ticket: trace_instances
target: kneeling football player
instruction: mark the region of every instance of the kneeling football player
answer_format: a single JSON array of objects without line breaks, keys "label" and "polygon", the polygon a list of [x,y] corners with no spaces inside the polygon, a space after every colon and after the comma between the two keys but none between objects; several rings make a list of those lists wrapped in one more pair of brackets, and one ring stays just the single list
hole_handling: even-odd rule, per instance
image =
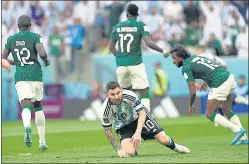
[{"label": "kneeling football player", "polygon": [[[107,97],[102,106],[102,126],[104,127],[106,135],[113,147],[120,157],[130,157],[136,155],[136,149],[140,146],[142,137],[145,140],[156,139],[158,142],[176,152],[181,153],[189,153],[190,151],[187,147],[180,145],[176,144],[170,136],[166,135],[164,131],[141,103],[141,102],[133,91],[127,90],[122,89],[117,82],[111,81],[106,85],[107,93]],[[121,147],[117,142],[112,132],[112,117],[114,120],[114,128],[121,141]]]}]

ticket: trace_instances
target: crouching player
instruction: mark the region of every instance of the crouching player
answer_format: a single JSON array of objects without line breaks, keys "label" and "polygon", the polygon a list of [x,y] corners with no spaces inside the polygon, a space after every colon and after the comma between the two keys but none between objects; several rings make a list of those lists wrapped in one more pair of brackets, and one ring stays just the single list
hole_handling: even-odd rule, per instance
[{"label": "crouching player", "polygon": [[[239,117],[232,111],[232,107],[233,99],[232,93],[236,86],[236,82],[233,75],[227,70],[207,58],[195,55],[191,56],[189,52],[184,47],[177,45],[170,51],[174,63],[178,68],[182,67],[182,73],[188,84],[190,95],[189,111],[190,113],[194,111],[194,105],[196,94],[195,79],[202,79],[211,89],[209,92],[207,105],[206,110],[206,117],[212,121],[220,126],[230,129],[235,134],[234,138],[231,143],[232,145],[237,144],[248,144],[248,140],[246,134],[245,136],[246,131],[242,126]],[[223,116],[219,114],[216,114],[215,110],[219,105],[221,104],[224,113],[229,120],[228,120]]]},{"label": "crouching player", "polygon": [[[176,144],[171,137],[166,135],[164,131],[155,120],[151,116],[142,104],[134,92],[129,90],[123,90],[117,82],[111,81],[106,85],[107,93],[107,97],[102,106],[102,126],[104,127],[106,135],[113,147],[120,157],[130,157],[136,155],[136,149],[140,146],[142,137],[145,140],[156,139],[158,142],[176,152],[181,153],[189,153],[190,151],[187,147],[180,145]],[[112,117],[114,120],[114,128],[121,142],[121,147],[117,142],[112,132]]]}]

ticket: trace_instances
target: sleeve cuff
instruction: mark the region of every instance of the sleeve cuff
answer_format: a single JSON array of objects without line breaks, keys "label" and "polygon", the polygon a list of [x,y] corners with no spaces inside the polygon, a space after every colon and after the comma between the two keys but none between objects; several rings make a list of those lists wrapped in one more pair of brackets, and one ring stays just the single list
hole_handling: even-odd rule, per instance
[{"label": "sleeve cuff", "polygon": [[113,125],[111,124],[109,125],[102,125],[102,127],[111,127]]},{"label": "sleeve cuff", "polygon": [[144,109],[144,107],[142,107],[138,109],[135,111],[138,112]]}]

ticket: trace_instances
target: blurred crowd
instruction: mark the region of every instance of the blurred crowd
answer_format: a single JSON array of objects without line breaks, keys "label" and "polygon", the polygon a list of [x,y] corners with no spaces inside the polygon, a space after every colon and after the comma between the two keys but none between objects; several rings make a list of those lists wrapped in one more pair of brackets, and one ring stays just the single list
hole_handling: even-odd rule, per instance
[{"label": "blurred crowd", "polygon": [[[78,1],[2,1],[2,40],[4,45],[8,36],[18,31],[16,23],[17,19],[20,15],[29,15],[32,19],[32,31],[41,35],[44,39],[44,44],[55,65],[55,69],[58,79],[68,73],[77,72],[90,66],[87,64],[91,59],[91,54],[96,53],[105,55],[110,54],[108,47],[109,36],[112,29],[118,22],[127,20],[125,10],[129,2],[136,3],[139,7],[139,20],[143,21],[149,28],[152,38],[162,47],[168,49],[179,43],[186,45],[190,50],[199,45],[203,45],[211,49],[217,56],[228,56],[232,55],[240,57],[248,57],[248,1],[152,1]],[[144,51],[149,50],[143,45]]]}]

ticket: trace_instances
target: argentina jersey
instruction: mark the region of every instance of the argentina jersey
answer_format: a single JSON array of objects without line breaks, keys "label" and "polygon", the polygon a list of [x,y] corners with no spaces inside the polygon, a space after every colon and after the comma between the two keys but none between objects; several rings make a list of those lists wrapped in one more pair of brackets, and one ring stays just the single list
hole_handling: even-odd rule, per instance
[{"label": "argentina jersey", "polygon": [[115,130],[119,129],[129,124],[138,118],[138,116],[137,112],[138,112],[143,109],[144,109],[144,107],[141,103],[141,102],[133,91],[125,90],[123,90],[122,100],[121,104],[116,104],[118,105],[112,104],[108,97],[106,100],[105,100],[101,108],[102,112],[102,126],[104,127],[108,127],[112,126],[112,121],[114,121],[113,125]]}]

